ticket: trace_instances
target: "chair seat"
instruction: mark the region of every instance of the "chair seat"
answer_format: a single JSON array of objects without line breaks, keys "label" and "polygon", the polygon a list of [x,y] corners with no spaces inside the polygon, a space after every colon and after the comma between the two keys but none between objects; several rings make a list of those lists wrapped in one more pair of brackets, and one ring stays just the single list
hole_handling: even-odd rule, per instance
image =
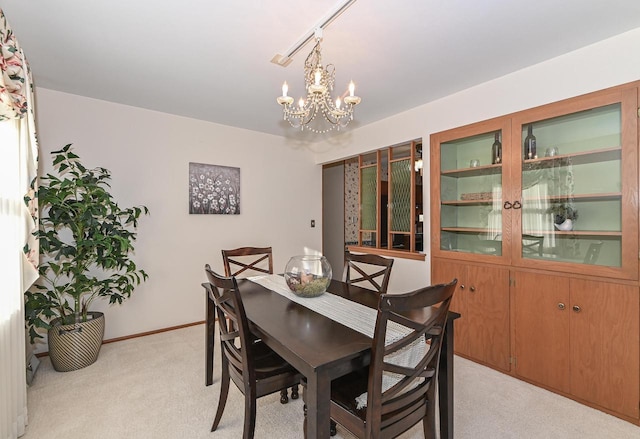
[{"label": "chair seat", "polygon": [[364,421],[366,418],[366,407],[359,409],[357,407],[356,398],[367,392],[369,369],[368,367],[351,373],[332,381],[331,392],[331,400],[342,408],[356,415]]},{"label": "chair seat", "polygon": [[260,341],[256,341],[252,346],[256,376],[257,379],[262,379],[276,375],[297,372],[294,368],[265,344]]}]

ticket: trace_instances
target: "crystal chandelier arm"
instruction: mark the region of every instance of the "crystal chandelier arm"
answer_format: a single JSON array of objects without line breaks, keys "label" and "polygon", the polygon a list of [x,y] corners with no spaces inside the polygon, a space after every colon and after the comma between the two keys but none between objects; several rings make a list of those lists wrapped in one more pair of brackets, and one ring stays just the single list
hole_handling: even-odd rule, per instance
[{"label": "crystal chandelier arm", "polygon": [[348,116],[351,112],[348,106],[344,109],[337,107],[331,99],[330,96],[324,96],[320,105],[323,109],[323,113],[331,118],[331,123],[337,123],[337,120],[342,118]]}]

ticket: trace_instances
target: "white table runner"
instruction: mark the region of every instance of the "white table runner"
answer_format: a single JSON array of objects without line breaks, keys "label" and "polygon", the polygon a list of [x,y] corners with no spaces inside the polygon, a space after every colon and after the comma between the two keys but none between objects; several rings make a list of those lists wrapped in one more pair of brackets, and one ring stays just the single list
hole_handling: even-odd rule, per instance
[{"label": "white table runner", "polygon": [[[247,279],[284,296],[290,300],[367,336],[373,339],[377,314],[377,310],[333,294],[325,294],[312,298],[305,298],[297,296],[289,289],[283,276],[273,274],[249,277]],[[413,368],[424,355],[428,345],[419,339],[417,341],[403,349],[385,358],[386,362]],[[384,343],[388,345],[403,337],[412,330],[395,322],[389,321]],[[385,372],[382,385],[384,392],[399,381],[398,375]],[[367,394],[365,393],[357,398],[358,408],[366,407]]]}]

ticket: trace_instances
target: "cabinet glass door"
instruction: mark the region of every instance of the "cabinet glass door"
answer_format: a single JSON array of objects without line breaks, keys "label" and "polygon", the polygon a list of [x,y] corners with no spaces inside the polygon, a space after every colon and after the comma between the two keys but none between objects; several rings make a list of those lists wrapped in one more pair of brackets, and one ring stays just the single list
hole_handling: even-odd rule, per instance
[{"label": "cabinet glass door", "polygon": [[440,191],[439,220],[439,250],[494,256],[503,256],[504,246],[503,240],[502,209],[503,162],[502,149],[495,159],[492,153],[492,146],[497,140],[502,143],[504,134],[502,129],[486,132],[459,139],[443,141],[439,144],[439,187]]},{"label": "cabinet glass door", "polygon": [[[565,263],[621,268],[623,264],[623,189],[624,184],[623,166],[623,112],[621,101],[561,116],[514,125],[514,130],[520,129],[520,136],[521,188],[521,204],[516,201],[513,208],[520,209],[521,250],[520,254],[523,260],[541,260]],[[532,148],[531,136],[536,137]]]}]

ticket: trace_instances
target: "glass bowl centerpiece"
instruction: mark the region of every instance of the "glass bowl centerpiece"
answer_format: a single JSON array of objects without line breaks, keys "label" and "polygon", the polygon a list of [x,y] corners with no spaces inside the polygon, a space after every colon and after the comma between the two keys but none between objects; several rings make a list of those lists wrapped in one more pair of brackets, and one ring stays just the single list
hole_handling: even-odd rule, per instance
[{"label": "glass bowl centerpiece", "polygon": [[332,278],[332,269],[326,257],[319,255],[300,255],[298,256],[293,256],[288,262],[285,268],[284,277],[288,286],[293,293],[302,297],[315,297],[324,293],[329,285]]}]

